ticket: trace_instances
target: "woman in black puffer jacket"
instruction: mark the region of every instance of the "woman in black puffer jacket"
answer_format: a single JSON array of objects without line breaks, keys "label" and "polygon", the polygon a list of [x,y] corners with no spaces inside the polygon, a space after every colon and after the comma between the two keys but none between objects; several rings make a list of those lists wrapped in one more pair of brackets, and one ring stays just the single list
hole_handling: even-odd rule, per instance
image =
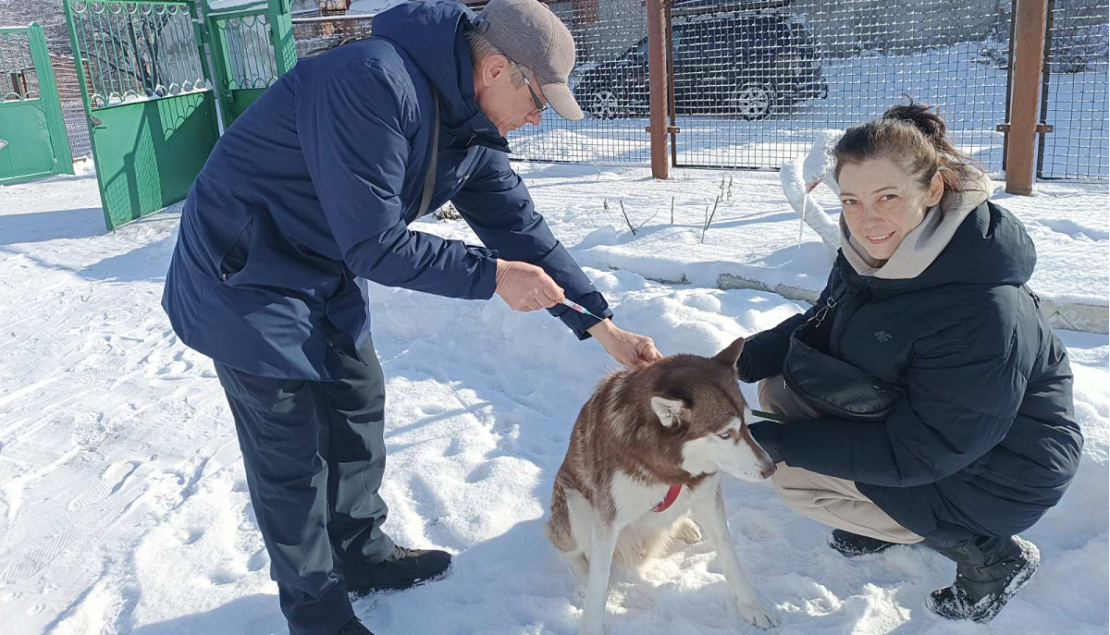
[{"label": "woman in black puffer jacket", "polygon": [[[933,593],[925,604],[934,612],[952,619],[990,620],[1035,571],[1040,557],[1035,546],[1017,537],[1061,499],[1079,464],[1084,439],[1073,415],[1072,376],[1065,349],[1040,310],[1038,297],[1026,286],[1036,262],[1035,247],[1020,222],[1007,210],[989,201],[992,182],[949,144],[943,121],[923,105],[893,107],[879,119],[848,130],[835,149],[841,204],[842,249],[817,305],[748,340],[738,364],[741,380],[759,383],[760,404],[790,423],[755,422],[751,434],[782,465],[772,480],[785,504],[834,528],[829,544],[848,556],[878,552],[896,543],[922,543],[957,562],[956,583]],[[819,351],[852,367],[844,375],[817,369],[791,352],[791,333],[809,321],[799,335],[821,331]]]}]

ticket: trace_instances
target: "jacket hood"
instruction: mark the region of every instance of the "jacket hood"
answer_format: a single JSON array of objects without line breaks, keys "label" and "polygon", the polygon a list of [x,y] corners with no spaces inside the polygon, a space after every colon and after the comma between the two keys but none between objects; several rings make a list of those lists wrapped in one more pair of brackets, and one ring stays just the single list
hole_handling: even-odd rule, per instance
[{"label": "jacket hood", "polygon": [[387,39],[403,50],[434,86],[439,96],[443,128],[458,138],[481,137],[488,146],[508,152],[508,141],[499,134],[495,125],[482,113],[476,101],[470,47],[466,35],[469,30],[482,28],[483,19],[459,2],[417,0],[403,3],[374,17],[373,35]]}]

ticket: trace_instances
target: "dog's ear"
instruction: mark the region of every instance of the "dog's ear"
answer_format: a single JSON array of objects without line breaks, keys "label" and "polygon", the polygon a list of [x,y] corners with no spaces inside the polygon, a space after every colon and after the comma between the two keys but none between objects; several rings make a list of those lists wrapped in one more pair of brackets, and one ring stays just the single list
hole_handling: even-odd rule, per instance
[{"label": "dog's ear", "polygon": [[689,397],[674,390],[669,390],[651,397],[651,403],[652,409],[658,417],[662,425],[667,428],[673,428],[686,420],[692,405]]},{"label": "dog's ear", "polygon": [[716,355],[714,359],[734,368],[741,354],[745,341],[744,337],[739,337],[726,348]]}]

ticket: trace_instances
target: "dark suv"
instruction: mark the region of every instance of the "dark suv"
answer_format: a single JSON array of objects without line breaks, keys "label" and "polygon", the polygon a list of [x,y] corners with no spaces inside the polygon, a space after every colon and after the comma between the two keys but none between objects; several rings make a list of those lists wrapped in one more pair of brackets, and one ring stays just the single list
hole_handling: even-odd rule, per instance
[{"label": "dark suv", "polygon": [[[709,114],[740,117],[747,120],[763,119],[775,111],[803,99],[827,97],[828,87],[821,70],[821,60],[804,23],[792,14],[773,12],[738,12],[676,18],[672,20],[675,108],[676,114]],[[595,65],[582,65],[576,71],[575,95],[582,108],[596,117],[605,119],[642,114],[648,112],[648,84],[647,37],[613,60]]]}]

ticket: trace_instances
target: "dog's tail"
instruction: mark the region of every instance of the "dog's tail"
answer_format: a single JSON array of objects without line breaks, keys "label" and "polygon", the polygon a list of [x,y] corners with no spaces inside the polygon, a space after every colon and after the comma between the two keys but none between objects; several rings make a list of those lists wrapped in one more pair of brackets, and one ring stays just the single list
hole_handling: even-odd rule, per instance
[{"label": "dog's tail", "polygon": [[551,517],[545,526],[545,531],[550,541],[560,550],[564,552],[570,552],[575,550],[577,545],[571,530],[568,504],[565,489],[559,482],[555,483],[551,503]]}]

